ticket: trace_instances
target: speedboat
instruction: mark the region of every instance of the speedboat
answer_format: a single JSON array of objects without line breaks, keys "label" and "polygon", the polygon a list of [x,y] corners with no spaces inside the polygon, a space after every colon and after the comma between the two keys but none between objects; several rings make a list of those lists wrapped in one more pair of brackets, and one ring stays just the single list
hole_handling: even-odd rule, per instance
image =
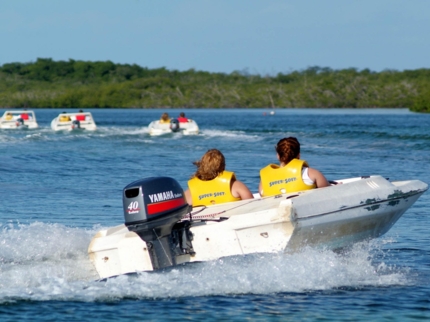
[{"label": "speedboat", "polygon": [[0,129],[33,129],[38,128],[38,124],[36,120],[35,112],[28,110],[9,110],[4,113],[0,120]]},{"label": "speedboat", "polygon": [[196,122],[192,119],[188,119],[188,122],[180,122],[176,119],[171,119],[169,123],[164,123],[159,120],[152,121],[148,126],[150,136],[157,136],[165,134],[180,132],[184,135],[195,135],[199,133],[199,128]]},{"label": "speedboat", "polygon": [[67,113],[63,112],[51,121],[51,128],[55,131],[60,131],[64,130],[65,131],[86,130],[93,131],[97,129],[95,122],[91,113],[89,112]]},{"label": "speedboat", "polygon": [[399,181],[390,181],[378,175],[333,181],[329,187],[268,197],[251,199],[208,206],[192,207],[187,204],[182,189],[175,179],[168,177],[155,177],[142,179],[131,183],[123,189],[124,224],[99,231],[92,239],[88,249],[89,257],[101,279],[126,274],[158,270],[187,263],[216,260],[222,257],[255,253],[296,252],[305,247],[313,247],[336,250],[348,248],[355,243],[379,237],[387,232],[403,214],[428,188],[427,184],[419,180]]}]

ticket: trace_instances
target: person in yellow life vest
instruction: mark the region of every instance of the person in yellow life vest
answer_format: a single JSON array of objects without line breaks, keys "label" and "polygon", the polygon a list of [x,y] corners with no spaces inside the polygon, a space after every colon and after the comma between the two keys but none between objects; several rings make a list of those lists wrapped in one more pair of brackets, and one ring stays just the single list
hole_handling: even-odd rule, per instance
[{"label": "person in yellow life vest", "polygon": [[[67,122],[71,121],[71,120],[70,116],[66,115],[60,115],[59,120],[61,122]],[[61,114],[66,114],[66,112],[62,112]]]},{"label": "person in yellow life vest", "polygon": [[163,113],[160,119],[160,123],[170,123],[170,118],[168,114],[169,113]]},{"label": "person in yellow life vest", "polygon": [[13,119],[13,115],[11,113],[7,113],[5,117],[5,120],[8,121],[12,120]]},{"label": "person in yellow life vest", "polygon": [[234,172],[225,171],[225,159],[223,154],[217,149],[209,149],[202,157],[199,161],[193,162],[197,167],[196,171],[188,182],[188,188],[184,193],[188,203],[193,206],[205,206],[247,199],[252,199],[253,195],[244,183],[236,179]]},{"label": "person in yellow life vest", "polygon": [[262,197],[277,195],[283,193],[288,193],[330,186],[324,175],[319,171],[310,167],[305,160],[300,160],[300,142],[294,137],[282,138],[275,147],[280,165],[271,164],[260,170],[260,180],[259,191]]}]

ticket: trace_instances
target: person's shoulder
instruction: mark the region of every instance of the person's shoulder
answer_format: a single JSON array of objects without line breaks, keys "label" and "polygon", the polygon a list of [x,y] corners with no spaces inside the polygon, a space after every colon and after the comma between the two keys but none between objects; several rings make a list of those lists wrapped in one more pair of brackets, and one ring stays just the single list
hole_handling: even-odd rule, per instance
[{"label": "person's shoulder", "polygon": [[322,174],[321,173],[318,169],[316,169],[311,167],[307,167],[308,171],[308,173]]},{"label": "person's shoulder", "polygon": [[236,180],[235,180],[232,185],[232,191],[234,191],[239,194],[240,198],[243,199],[249,199],[253,198],[253,195],[248,187],[242,181]]},{"label": "person's shoulder", "polygon": [[232,186],[235,187],[240,188],[244,188],[248,189],[248,188],[242,181],[238,180],[235,177],[233,180]]}]

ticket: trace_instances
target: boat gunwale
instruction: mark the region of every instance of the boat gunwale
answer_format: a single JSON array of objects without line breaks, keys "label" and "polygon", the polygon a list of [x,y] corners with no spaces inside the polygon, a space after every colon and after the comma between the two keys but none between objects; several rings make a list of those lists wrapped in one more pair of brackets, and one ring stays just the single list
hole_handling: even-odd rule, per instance
[{"label": "boat gunwale", "polygon": [[303,217],[295,217],[296,220],[305,220],[332,214],[334,213],[338,213],[340,211],[345,211],[353,209],[362,208],[378,204],[381,204],[396,200],[405,199],[416,195],[420,195],[427,191],[428,187],[426,189],[420,190],[416,190],[408,192],[405,193],[401,196],[390,198],[385,199],[372,202],[366,202],[366,203],[354,206],[346,206],[343,208],[339,208],[339,209],[327,212],[309,216]]}]

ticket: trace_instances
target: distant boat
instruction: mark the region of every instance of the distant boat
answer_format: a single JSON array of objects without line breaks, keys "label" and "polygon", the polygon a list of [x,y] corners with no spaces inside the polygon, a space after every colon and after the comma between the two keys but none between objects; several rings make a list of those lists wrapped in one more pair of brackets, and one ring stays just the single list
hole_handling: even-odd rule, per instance
[{"label": "distant boat", "polygon": [[176,119],[171,119],[171,121],[163,123],[159,120],[152,121],[148,126],[150,136],[157,136],[165,134],[173,133],[178,132],[182,133],[184,135],[195,135],[199,133],[199,128],[197,124],[194,120],[188,119],[188,122],[180,122]]},{"label": "distant boat", "polygon": [[4,113],[0,120],[0,129],[33,129],[38,128],[38,123],[37,123],[35,114],[33,111],[25,110],[9,110]]},{"label": "distant boat", "polygon": [[97,127],[93,118],[92,114],[88,112],[79,112],[77,113],[61,113],[55,118],[51,121],[51,128],[55,131],[66,131],[85,130],[94,131]]}]

